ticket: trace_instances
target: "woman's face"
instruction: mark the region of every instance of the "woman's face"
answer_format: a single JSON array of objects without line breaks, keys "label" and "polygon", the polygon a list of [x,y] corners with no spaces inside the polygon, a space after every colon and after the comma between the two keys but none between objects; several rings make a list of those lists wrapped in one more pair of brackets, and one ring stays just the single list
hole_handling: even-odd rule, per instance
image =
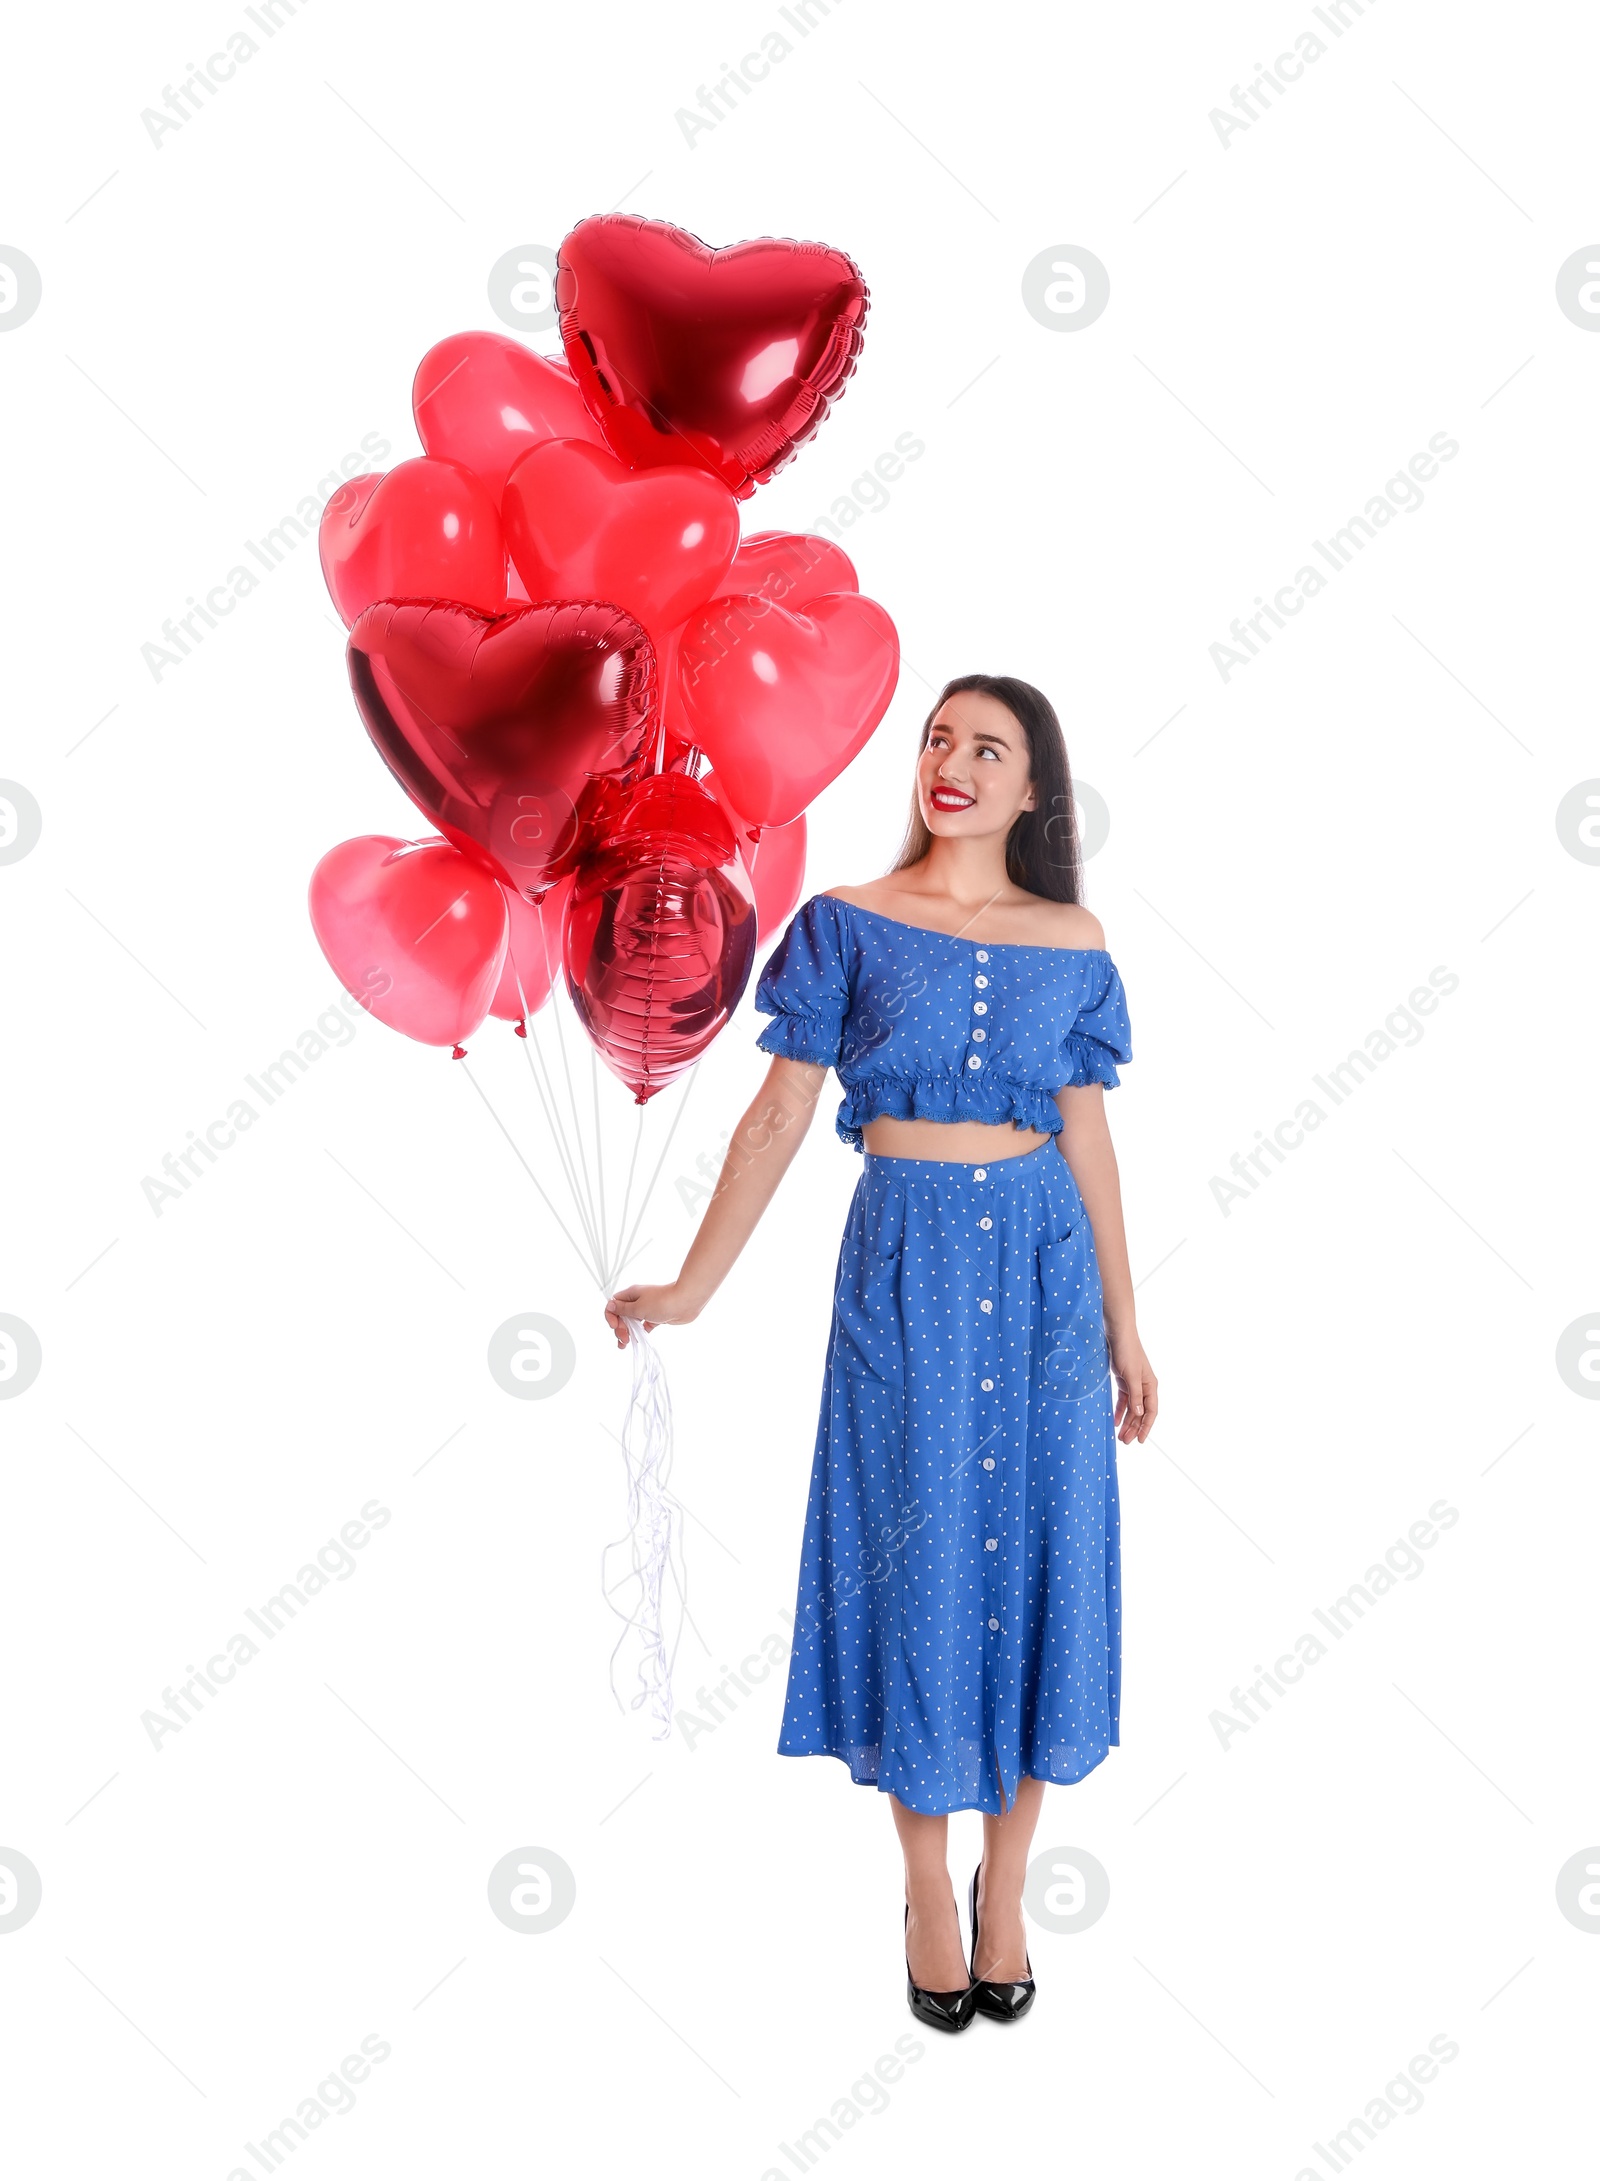
[{"label": "woman's face", "polygon": [[1025,730],[1000,700],[979,692],[963,692],[943,703],[935,715],[917,765],[917,792],[920,812],[931,834],[940,838],[1004,837],[1020,814],[1036,806]]}]

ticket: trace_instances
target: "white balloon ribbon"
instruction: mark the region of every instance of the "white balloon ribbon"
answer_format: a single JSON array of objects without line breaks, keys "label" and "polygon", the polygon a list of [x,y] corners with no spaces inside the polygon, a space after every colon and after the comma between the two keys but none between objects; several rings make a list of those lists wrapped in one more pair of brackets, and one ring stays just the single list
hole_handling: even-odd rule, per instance
[{"label": "white balloon ribbon", "polygon": [[[607,1545],[602,1553],[602,1582],[608,1604],[625,1623],[611,1657],[611,1685],[620,1709],[624,1702],[616,1684],[619,1656],[627,1647],[633,1651],[635,1688],[627,1708],[648,1706],[657,1723],[656,1740],[667,1738],[673,1723],[672,1676],[685,1594],[681,1553],[681,1510],[667,1488],[673,1449],[672,1407],[663,1361],[640,1321],[626,1319],[633,1366],[631,1391],[620,1438],[627,1484],[628,1531]],[[676,1624],[669,1645],[666,1595],[670,1587],[677,1594]],[[623,1573],[613,1579],[608,1571],[618,1554],[627,1557]]]}]

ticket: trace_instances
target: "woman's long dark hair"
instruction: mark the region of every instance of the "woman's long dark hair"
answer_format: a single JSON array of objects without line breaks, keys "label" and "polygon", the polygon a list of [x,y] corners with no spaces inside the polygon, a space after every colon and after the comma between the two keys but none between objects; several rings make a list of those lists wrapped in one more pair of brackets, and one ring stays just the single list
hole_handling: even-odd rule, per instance
[{"label": "woman's long dark hair", "polygon": [[[1028,748],[1031,778],[1035,788],[1035,808],[1018,816],[1005,842],[1007,875],[1015,885],[1048,900],[1076,904],[1081,901],[1081,858],[1075,805],[1064,735],[1054,708],[1039,689],[1015,677],[971,673],[946,683],[922,728],[918,749],[919,758],[938,712],[947,701],[964,693],[981,693],[1006,706],[1023,730]],[[914,787],[908,829],[893,871],[901,871],[924,860],[933,843]]]}]

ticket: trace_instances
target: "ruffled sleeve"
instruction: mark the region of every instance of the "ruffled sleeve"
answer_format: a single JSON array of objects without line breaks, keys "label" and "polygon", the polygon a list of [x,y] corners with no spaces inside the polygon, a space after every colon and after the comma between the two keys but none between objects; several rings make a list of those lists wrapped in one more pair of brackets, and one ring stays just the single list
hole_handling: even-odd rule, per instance
[{"label": "ruffled sleeve", "polygon": [[1116,1066],[1132,1060],[1131,1033],[1125,993],[1119,973],[1107,954],[1102,960],[1103,975],[1094,982],[1097,995],[1084,1006],[1066,1040],[1065,1055],[1069,1071],[1063,1087],[1100,1083],[1106,1087],[1118,1087],[1120,1080]]},{"label": "ruffled sleeve", "polygon": [[840,924],[829,896],[815,896],[798,911],[761,972],[753,1002],[757,1011],[774,1017],[757,1038],[758,1047],[775,1056],[831,1067],[838,1064],[843,1026],[851,1001]]}]

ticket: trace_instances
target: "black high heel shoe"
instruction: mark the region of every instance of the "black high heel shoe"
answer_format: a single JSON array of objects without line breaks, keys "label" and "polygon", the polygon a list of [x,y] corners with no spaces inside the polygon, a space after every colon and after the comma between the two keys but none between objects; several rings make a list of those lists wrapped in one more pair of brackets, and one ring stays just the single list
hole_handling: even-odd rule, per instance
[{"label": "black high heel shoe", "polygon": [[1031,1957],[1025,1954],[1029,1973],[1021,1980],[977,1980],[975,1967],[979,1940],[978,1907],[978,1881],[982,1866],[980,1862],[971,1882],[969,1901],[972,1948],[969,1966],[974,1980],[971,1986],[976,2010],[996,2020],[1010,2022],[1020,2019],[1033,2004],[1036,1989],[1031,1970]]},{"label": "black high heel shoe", "polygon": [[[950,2032],[958,2032],[970,2025],[976,2010],[975,1988],[970,1984],[962,1990],[938,1992],[917,1987],[912,1979],[907,1954],[907,2001],[913,2015],[927,2026]],[[909,1921],[909,1903],[904,1914],[907,1925]]]}]

